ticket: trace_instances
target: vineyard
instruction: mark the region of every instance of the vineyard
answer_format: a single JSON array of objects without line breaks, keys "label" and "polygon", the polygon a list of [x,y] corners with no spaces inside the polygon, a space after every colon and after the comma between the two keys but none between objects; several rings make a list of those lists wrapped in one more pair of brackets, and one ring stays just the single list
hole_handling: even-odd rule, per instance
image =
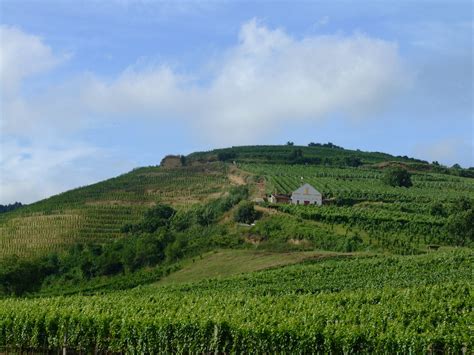
[{"label": "vineyard", "polygon": [[[145,167],[93,185],[82,187],[0,214],[0,353],[53,353],[58,351],[89,353],[474,353],[474,296],[473,263],[474,179],[460,176],[473,171],[439,167],[412,158],[346,150],[328,143],[309,147],[277,146],[237,147],[194,153],[176,160],[176,167]],[[261,199],[272,192],[289,194],[304,183],[311,184],[323,194],[323,206],[272,204]],[[411,188],[389,186],[383,178],[395,163],[411,175]]]},{"label": "vineyard", "polygon": [[309,166],[266,164],[242,164],[242,169],[267,178],[267,193],[290,193],[302,184],[304,181],[314,186],[327,198],[333,197],[359,199],[369,201],[392,202],[415,204],[425,204],[437,200],[451,200],[463,197],[474,198],[474,179],[431,173],[414,174],[413,179],[413,187],[409,189],[386,186],[381,180],[383,172],[372,169],[354,168],[336,168],[320,166]]},{"label": "vineyard", "polygon": [[382,172],[375,169],[361,168],[339,168],[320,166],[285,165],[273,164],[252,164],[244,163],[241,168],[254,174],[259,178],[266,180],[266,193],[291,193],[303,183],[310,183],[320,191],[326,201],[326,206],[315,208],[311,206],[281,205],[275,206],[277,210],[306,220],[317,221],[333,229],[337,225],[342,226],[347,230],[359,231],[369,243],[390,251],[403,254],[416,253],[418,249],[430,244],[451,245],[456,242],[447,238],[444,232],[448,214],[432,214],[431,207],[436,203],[448,206],[461,198],[474,199],[474,179],[431,173],[417,173],[412,176],[413,188],[390,187],[382,182]]},{"label": "vineyard", "polygon": [[62,348],[86,352],[100,351],[137,353],[188,352],[237,352],[342,353],[365,352],[388,353],[404,352],[409,353],[443,352],[452,353],[469,353],[473,351],[474,341],[472,334],[473,288],[471,267],[474,260],[472,252],[459,251],[447,253],[409,257],[371,257],[329,260],[243,275],[221,280],[212,280],[176,286],[151,286],[103,295],[28,299],[7,299],[0,302],[0,346],[7,351],[26,351],[30,349],[56,350]]},{"label": "vineyard", "polygon": [[192,167],[170,170],[157,167],[141,168],[115,178],[100,183],[69,191],[9,213],[0,215],[0,258],[13,254],[23,257],[43,255],[49,252],[62,249],[68,245],[87,242],[102,242],[119,237],[121,227],[127,223],[133,223],[140,219],[145,210],[157,202],[165,202],[184,208],[220,195],[229,184],[227,179],[225,165],[215,164],[204,167]]}]

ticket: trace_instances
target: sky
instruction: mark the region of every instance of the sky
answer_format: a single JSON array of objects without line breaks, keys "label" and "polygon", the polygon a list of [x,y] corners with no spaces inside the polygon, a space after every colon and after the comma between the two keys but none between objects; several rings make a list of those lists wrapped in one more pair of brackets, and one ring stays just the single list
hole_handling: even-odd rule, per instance
[{"label": "sky", "polygon": [[471,1],[376,0],[368,1],[255,1],[49,0],[0,0],[0,205],[15,202],[30,203],[66,190],[116,176],[139,166],[157,165],[164,156],[245,144],[283,144],[290,140],[301,146],[313,142],[331,142],[346,148],[406,155],[447,165],[474,166],[473,79],[473,9]]}]

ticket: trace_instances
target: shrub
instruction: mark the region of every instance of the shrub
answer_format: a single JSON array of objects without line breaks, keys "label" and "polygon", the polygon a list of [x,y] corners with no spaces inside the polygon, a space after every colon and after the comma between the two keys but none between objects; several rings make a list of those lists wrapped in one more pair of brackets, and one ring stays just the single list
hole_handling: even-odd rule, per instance
[{"label": "shrub", "polygon": [[241,204],[236,211],[235,216],[234,214],[234,219],[236,222],[250,224],[261,217],[261,215],[262,215],[260,211],[255,210],[254,206],[255,205],[251,202],[248,202],[248,201]]},{"label": "shrub", "polygon": [[459,245],[464,245],[470,242],[474,241],[474,209],[469,209],[469,210],[457,213],[449,217],[446,227],[449,234],[453,239],[454,242]]},{"label": "shrub", "polygon": [[412,186],[411,175],[406,169],[402,168],[394,168],[387,170],[383,178],[383,181],[387,184],[391,186],[398,187],[410,187]]}]

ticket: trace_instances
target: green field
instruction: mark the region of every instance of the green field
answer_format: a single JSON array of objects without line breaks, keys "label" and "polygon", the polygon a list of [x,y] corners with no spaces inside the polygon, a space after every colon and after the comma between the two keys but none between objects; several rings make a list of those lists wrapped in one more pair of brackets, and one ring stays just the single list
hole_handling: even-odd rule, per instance
[{"label": "green field", "polygon": [[[186,165],[174,168],[144,167],[96,184],[75,189],[0,215],[0,352],[54,352],[58,351],[148,353],[230,352],[245,353],[472,353],[474,349],[473,325],[474,248],[474,182],[471,169],[447,168],[410,158],[319,145],[310,147],[278,146],[237,147],[194,153],[180,160]],[[323,207],[264,203],[255,206],[248,202],[271,193],[289,193],[307,181],[324,194]],[[411,173],[412,187],[389,187],[383,177],[395,166]],[[237,217],[246,208],[254,212],[254,223],[240,221]]]}]

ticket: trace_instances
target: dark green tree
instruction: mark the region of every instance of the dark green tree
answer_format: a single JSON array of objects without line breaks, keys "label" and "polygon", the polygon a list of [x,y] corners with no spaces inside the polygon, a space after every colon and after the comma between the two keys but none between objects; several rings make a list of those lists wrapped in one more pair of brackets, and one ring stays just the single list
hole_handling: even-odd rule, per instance
[{"label": "dark green tree", "polygon": [[441,202],[434,202],[430,207],[430,214],[434,216],[446,216],[446,210],[444,206]]},{"label": "dark green tree", "polygon": [[459,245],[466,245],[466,244],[474,241],[474,209],[470,209],[465,211],[454,214],[449,217],[446,226],[448,233],[455,243]]},{"label": "dark green tree", "polygon": [[261,212],[256,210],[255,211],[254,204],[251,202],[247,201],[241,204],[240,204],[235,213],[234,218],[235,222],[250,224],[261,217]]},{"label": "dark green tree", "polygon": [[411,175],[406,169],[398,167],[394,168],[392,168],[386,171],[383,177],[383,181],[387,184],[391,186],[398,187],[410,187],[412,186]]},{"label": "dark green tree", "polygon": [[228,161],[236,158],[237,157],[237,153],[233,151],[222,151],[217,154],[217,157],[219,161]]}]

